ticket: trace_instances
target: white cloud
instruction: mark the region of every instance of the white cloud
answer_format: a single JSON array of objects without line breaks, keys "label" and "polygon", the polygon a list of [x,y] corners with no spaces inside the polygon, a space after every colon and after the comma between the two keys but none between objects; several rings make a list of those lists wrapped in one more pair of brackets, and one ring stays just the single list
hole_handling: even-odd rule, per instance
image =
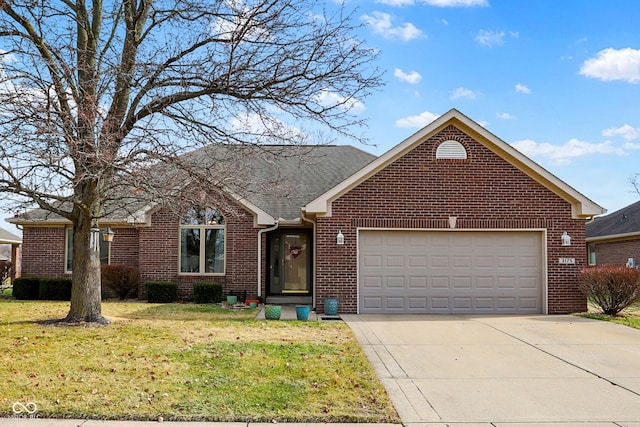
[{"label": "white cloud", "polygon": [[480,30],[478,34],[476,35],[475,40],[482,45],[490,47],[502,45],[504,44],[504,39],[505,33],[502,31],[498,32],[496,31],[492,31]]},{"label": "white cloud", "polygon": [[413,71],[406,73],[399,68],[394,69],[394,76],[403,82],[411,84],[416,84],[421,81],[422,77],[417,71]]},{"label": "white cloud", "polygon": [[523,93],[528,94],[531,92],[530,88],[525,85],[519,83],[515,85],[515,90],[520,93]]},{"label": "white cloud", "polygon": [[602,135],[606,137],[611,137],[620,136],[624,138],[625,140],[630,141],[635,140],[640,138],[640,128],[635,128],[627,124],[617,128],[608,128],[602,131]]},{"label": "white cloud", "polygon": [[291,126],[275,117],[251,113],[235,115],[229,123],[232,129],[237,132],[262,138],[264,140],[273,138],[274,142],[283,140],[298,141],[304,141],[306,138],[305,133],[297,127]]},{"label": "white cloud", "polygon": [[375,3],[377,3],[391,6],[396,7],[409,6],[414,5],[414,0],[376,0]]},{"label": "white cloud", "polygon": [[498,113],[496,114],[498,118],[505,120],[515,120],[516,118],[517,117],[513,115],[505,112],[501,112],[503,113]]},{"label": "white cloud", "polygon": [[597,53],[596,57],[586,60],[583,64],[579,73],[587,77],[594,78],[606,81],[620,80],[635,84],[640,82],[640,50],[630,48],[626,48],[618,50],[611,48],[607,48]]},{"label": "white cloud", "polygon": [[395,125],[401,128],[421,128],[429,124],[439,117],[439,115],[426,111],[416,116],[411,116],[403,118],[396,120]]},{"label": "white cloud", "polygon": [[405,41],[410,41],[417,38],[426,37],[426,34],[409,22],[399,26],[394,26],[392,23],[391,15],[381,12],[375,11],[370,15],[362,15],[361,20],[369,26],[375,34],[381,35],[385,38],[394,39],[399,39]]},{"label": "white cloud", "polygon": [[365,110],[365,105],[360,101],[356,99],[348,99],[338,94],[327,89],[325,89],[316,96],[316,102],[320,105],[327,108],[332,108],[336,107],[355,114],[360,113]]},{"label": "white cloud", "polygon": [[[496,31],[480,30],[476,36],[475,41],[484,46],[491,47],[504,45],[505,41],[505,37],[507,34],[503,31]],[[517,39],[520,37],[518,32],[509,31],[508,35],[512,38]]]},{"label": "white cloud", "polygon": [[523,140],[514,142],[511,145],[526,155],[532,157],[540,157],[550,159],[553,164],[560,165],[569,165],[573,159],[590,155],[605,154],[612,154],[620,156],[625,155],[625,150],[616,147],[609,141],[601,143],[590,143],[573,138],[562,145],[555,145],[548,143],[538,143],[532,140]]},{"label": "white cloud", "polygon": [[473,91],[469,89],[462,87],[460,87],[452,91],[450,91],[450,98],[451,100],[460,99],[467,99],[472,100],[476,98],[476,93]]},{"label": "white cloud", "polygon": [[[422,3],[429,6],[442,7],[474,7],[478,6],[483,7],[489,6],[488,0],[418,0]],[[416,0],[377,0],[374,2],[378,3],[397,7],[414,5]]]}]

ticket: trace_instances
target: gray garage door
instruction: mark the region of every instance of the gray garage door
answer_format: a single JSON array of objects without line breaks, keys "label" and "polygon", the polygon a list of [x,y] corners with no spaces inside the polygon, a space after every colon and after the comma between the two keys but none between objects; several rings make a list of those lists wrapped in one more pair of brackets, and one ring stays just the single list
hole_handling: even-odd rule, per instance
[{"label": "gray garage door", "polygon": [[542,265],[542,236],[541,232],[417,231],[361,230],[359,234],[359,313],[498,313],[509,314],[542,313],[543,270]]}]

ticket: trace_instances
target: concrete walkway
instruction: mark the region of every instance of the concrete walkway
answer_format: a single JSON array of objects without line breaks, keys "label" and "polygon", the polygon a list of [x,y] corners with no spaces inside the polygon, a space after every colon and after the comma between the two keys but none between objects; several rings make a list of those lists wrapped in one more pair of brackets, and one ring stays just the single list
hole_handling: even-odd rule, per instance
[{"label": "concrete walkway", "polygon": [[569,316],[494,317],[405,315],[401,316],[343,315],[372,363],[405,425],[470,427],[475,426],[587,426],[591,427],[608,426],[640,427],[640,331],[623,326]]}]

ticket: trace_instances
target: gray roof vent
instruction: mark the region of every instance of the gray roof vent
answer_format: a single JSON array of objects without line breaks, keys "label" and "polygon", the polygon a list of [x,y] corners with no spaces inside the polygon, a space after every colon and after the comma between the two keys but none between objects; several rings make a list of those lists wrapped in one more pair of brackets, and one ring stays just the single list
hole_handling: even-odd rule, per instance
[{"label": "gray roof vent", "polygon": [[436,151],[436,159],[467,159],[467,153],[465,148],[462,144],[457,141],[452,140],[448,140],[441,143],[438,147]]}]

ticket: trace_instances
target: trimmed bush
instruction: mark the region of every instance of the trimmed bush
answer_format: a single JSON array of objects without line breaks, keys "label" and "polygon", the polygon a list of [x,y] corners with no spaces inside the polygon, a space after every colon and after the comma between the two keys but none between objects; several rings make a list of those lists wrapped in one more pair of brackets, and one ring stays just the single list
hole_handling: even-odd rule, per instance
[{"label": "trimmed bush", "polygon": [[604,314],[614,316],[631,305],[640,300],[640,270],[616,265],[602,265],[583,269],[580,274],[579,283],[580,290],[596,305],[601,309]]},{"label": "trimmed bush", "polygon": [[223,285],[218,283],[208,282],[193,282],[193,288],[194,302],[199,304],[214,303],[221,303],[223,296]]},{"label": "trimmed bush", "polygon": [[102,284],[116,294],[120,300],[124,300],[128,296],[137,292],[140,282],[140,275],[138,270],[134,267],[122,265],[104,265],[101,267],[102,279]]},{"label": "trimmed bush", "polygon": [[13,297],[19,300],[37,300],[39,293],[39,285],[40,279],[32,277],[19,277],[14,280],[12,294]]},{"label": "trimmed bush", "polygon": [[177,283],[173,282],[147,282],[145,285],[148,303],[171,303],[177,300],[178,291],[178,287]]},{"label": "trimmed bush", "polygon": [[39,281],[39,286],[38,299],[43,300],[70,301],[71,295],[72,282],[70,279],[56,278],[41,278]]}]

